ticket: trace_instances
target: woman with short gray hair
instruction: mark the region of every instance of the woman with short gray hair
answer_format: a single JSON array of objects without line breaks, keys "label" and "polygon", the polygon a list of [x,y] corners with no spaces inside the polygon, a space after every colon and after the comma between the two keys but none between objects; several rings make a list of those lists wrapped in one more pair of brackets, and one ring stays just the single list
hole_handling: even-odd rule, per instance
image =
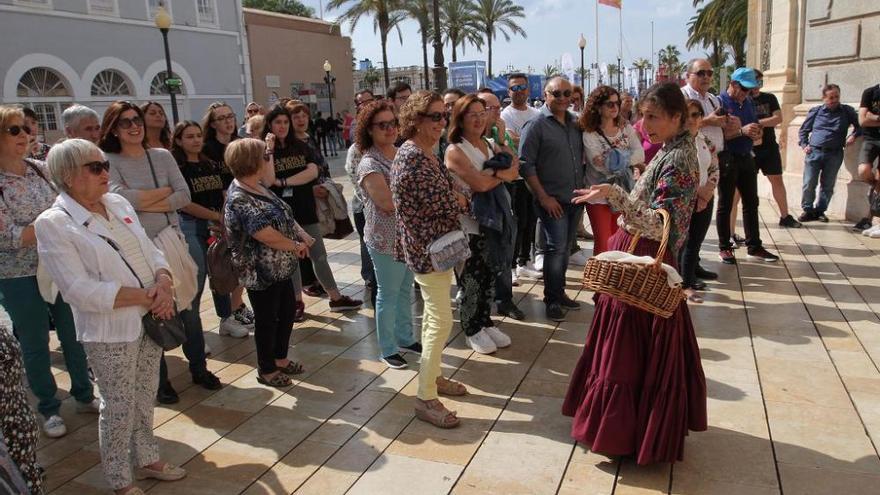
[{"label": "woman with short gray hair", "polygon": [[158,444],[153,434],[153,402],[158,386],[158,372],[161,348],[143,332],[142,317],[150,313],[157,319],[169,319],[174,313],[172,290],[173,283],[168,263],[145,232],[132,205],[123,196],[109,193],[110,166],[98,147],[85,140],[72,138],[53,147],[48,156],[49,172],[61,191],[53,205],[36,219],[35,228],[41,260],[62,294],[69,300],[77,327],[77,339],[82,342],[102,395],[99,424],[99,439],[103,473],[109,485],[118,494],[139,495],[144,492],[133,485],[132,468],[136,468],[136,477],[172,481],[186,476],[185,471],[159,459]]}]

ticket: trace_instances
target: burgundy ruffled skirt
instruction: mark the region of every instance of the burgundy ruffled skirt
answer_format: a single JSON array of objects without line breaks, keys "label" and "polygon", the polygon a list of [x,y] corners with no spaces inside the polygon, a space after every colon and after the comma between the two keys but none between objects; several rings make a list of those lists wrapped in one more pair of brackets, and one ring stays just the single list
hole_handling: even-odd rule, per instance
[{"label": "burgundy ruffled skirt", "polygon": [[[665,319],[621,302],[609,295],[597,294],[595,312],[582,355],[573,373],[562,411],[564,415],[573,417],[572,436],[596,452],[608,455],[632,455],[638,464],[682,461],[684,440],[688,430],[703,431],[707,430],[706,383],[694,330],[686,303],[682,303],[669,319]],[[609,250],[626,250],[633,236],[621,228],[609,240]],[[636,245],[635,255],[656,256],[658,242],[643,238]],[[673,266],[677,265],[668,250],[664,261]]]}]

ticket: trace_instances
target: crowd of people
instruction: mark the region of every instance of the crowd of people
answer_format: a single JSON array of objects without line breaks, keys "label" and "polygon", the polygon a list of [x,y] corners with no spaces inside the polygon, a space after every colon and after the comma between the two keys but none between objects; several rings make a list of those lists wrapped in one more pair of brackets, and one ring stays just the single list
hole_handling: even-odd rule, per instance
[{"label": "crowd of people", "polygon": [[[37,117],[27,108],[0,106],[0,292],[14,328],[0,331],[5,399],[0,454],[13,459],[17,478],[32,494],[43,492],[35,452],[38,425],[20,383],[21,361],[47,437],[67,434],[49,361],[49,331],[56,329],[78,414],[97,413],[103,477],[117,494],[142,494],[132,479],[178,480],[187,472],[161,459],[152,429],[154,401],[168,405],[180,400],[169,380],[163,350],[171,347],[155,335],[177,325],[193,383],[212,391],[224,386],[209,369],[199,302],[208,280],[221,335],[254,339],[259,384],[285,389],[305,368],[288,357],[293,326],[306,318],[303,294],[328,298],[331,312],[358,310],[364,302],[339,291],[323,238],[357,230],[366,303],[373,306],[379,361],[397,370],[420,358],[415,416],[439,428],[453,428],[462,422],[438,397],[467,395],[465,385],[442,376],[441,356],[452,329],[454,301],[468,346],[479,354],[491,354],[514,344],[491,315],[523,320],[529,317],[515,302],[512,288],[523,279],[543,280],[544,317],[559,322],[583,305],[566,292],[566,269],[586,258],[578,243],[588,217],[594,254],[628,248],[638,233],[635,254],[654,256],[664,233],[663,210],[670,215],[666,263],[679,268],[688,302],[701,303],[705,282],[719,276],[700,265],[700,251],[714,213],[722,263],[736,263],[734,249],[745,243],[748,259],[769,262],[779,259],[762,246],[758,217],[757,170],[767,175],[780,211],[779,226],[795,228],[808,221],[824,221],[845,147],[863,134],[859,176],[872,184],[870,203],[880,203],[880,175],[872,164],[880,153],[880,88],[866,89],[858,112],[840,102],[840,88],[830,83],[823,90],[823,104],[811,110],[801,128],[800,143],[806,155],[801,216],[796,221],[788,210],[775,128],[781,120],[778,100],[762,90],[762,73],[739,67],[719,96],[709,92],[714,71],[707,60],[695,59],[687,65],[687,86],[657,83],[638,98],[603,85],[587,93],[560,76],[546,81],[541,108],[530,106],[528,78],[523,74],[508,75],[508,107],[488,88],[471,95],[453,88],[441,94],[397,84],[383,98],[367,90],[355,94],[356,112],[324,117],[299,100],[283,99],[269,109],[250,102],[242,123],[227,102],[210,104],[201,122],[186,120],[171,128],[161,103],[113,102],[102,116],[82,105],[71,105],[62,115],[66,139],[50,146],[37,142]],[[670,318],[661,318],[606,294],[596,294],[594,315],[582,356],[573,372],[562,413],[573,417],[572,436],[599,453],[634,456],[639,464],[681,460],[686,432],[706,430],[706,384],[687,303],[680,304]],[[354,187],[349,210],[325,158],[346,150],[345,169]],[[224,289],[213,278],[218,255],[236,279]],[[422,301],[421,331],[413,333],[413,301]],[[742,202],[744,239],[734,233],[738,202]],[[869,217],[858,225],[867,235],[880,237]],[[224,242],[227,258],[211,244]]]}]

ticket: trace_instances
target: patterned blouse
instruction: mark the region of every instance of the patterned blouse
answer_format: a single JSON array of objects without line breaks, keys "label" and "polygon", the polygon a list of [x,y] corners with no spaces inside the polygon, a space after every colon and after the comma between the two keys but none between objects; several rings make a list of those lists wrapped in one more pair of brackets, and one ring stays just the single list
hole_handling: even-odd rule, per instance
[{"label": "patterned blouse", "polygon": [[670,244],[673,256],[677,255],[686,239],[691,217],[695,206],[696,190],[699,180],[699,169],[694,141],[689,132],[683,131],[664,145],[653,159],[632,190],[629,195],[617,185],[612,186],[608,194],[608,201],[614,209],[622,213],[617,223],[631,233],[641,232],[644,237],[658,241],[662,239],[663,219],[656,209],[666,209],[671,215]]},{"label": "patterned blouse", "polygon": [[[44,163],[29,160],[23,176],[0,171],[0,279],[36,276],[38,260],[36,245],[21,248],[21,234],[42,212],[52,206],[57,194],[53,186],[48,183],[48,170]],[[35,172],[34,166],[40,169],[40,173]]]},{"label": "patterned blouse", "polygon": [[429,245],[438,238],[452,231],[460,228],[459,215],[468,212],[467,208],[461,207],[455,198],[452,177],[435,155],[426,155],[417,145],[407,140],[399,149],[396,157],[392,163],[390,184],[396,213],[397,236],[394,253],[396,258],[404,263],[415,273],[431,273],[433,269],[427,250]]},{"label": "patterned blouse", "polygon": [[386,214],[379,209],[363,189],[362,182],[367,176],[374,173],[379,174],[387,183],[390,179],[392,162],[381,151],[374,147],[366,151],[357,167],[357,177],[356,188],[364,199],[363,206],[363,213],[365,218],[364,235],[364,241],[366,245],[382,254],[393,255],[397,226],[396,219],[394,213]]},{"label": "patterned blouse", "polygon": [[298,262],[296,255],[292,252],[273,249],[255,239],[253,234],[267,227],[272,227],[286,237],[296,240],[301,239],[302,228],[294,221],[292,208],[270,191],[268,195],[260,195],[244,190],[234,181],[229,188],[224,214],[229,246],[232,251],[232,262],[240,272],[240,281],[243,286],[252,290],[264,290],[275,283],[291,277],[297,268]]}]

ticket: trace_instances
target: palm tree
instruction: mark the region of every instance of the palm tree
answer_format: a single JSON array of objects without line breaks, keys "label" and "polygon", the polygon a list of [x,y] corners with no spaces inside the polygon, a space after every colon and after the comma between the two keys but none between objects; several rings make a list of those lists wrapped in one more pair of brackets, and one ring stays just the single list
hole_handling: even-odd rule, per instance
[{"label": "palm tree", "polygon": [[397,29],[398,34],[401,44],[403,43],[399,25],[406,17],[406,13],[401,10],[401,0],[330,0],[327,6],[328,10],[347,8],[348,9],[337,18],[338,22],[349,22],[352,33],[360,19],[365,16],[373,16],[374,32],[378,32],[380,36],[385,84],[386,88],[390,85],[389,78],[389,67],[387,55],[387,38],[392,29]]},{"label": "palm tree", "polygon": [[444,33],[445,39],[452,47],[452,62],[457,62],[457,47],[461,46],[463,54],[467,44],[474,45],[479,50],[482,46],[482,37],[481,28],[474,15],[476,7],[472,0],[442,0],[440,5],[441,13],[441,28]]},{"label": "palm tree", "polygon": [[370,91],[374,91],[375,85],[377,83],[380,81],[380,75],[377,69],[371,66],[372,67],[367,68],[364,74],[363,79],[364,84],[369,87]]},{"label": "palm tree", "polygon": [[403,9],[415,19],[419,24],[419,32],[420,32],[423,56],[423,66],[424,88],[430,88],[430,83],[428,59],[428,41],[431,36],[433,31],[432,22],[432,16],[433,12],[431,0],[404,0]]},{"label": "palm tree", "polygon": [[679,58],[681,54],[677,46],[669,44],[658,52],[658,63],[667,67],[667,69],[671,68],[673,65],[677,65],[680,61]]},{"label": "palm tree", "polygon": [[610,86],[614,86],[616,80],[619,86],[620,80],[618,70],[618,66],[615,64],[608,64],[607,67],[608,76],[608,80],[606,84]]},{"label": "palm tree", "polygon": [[512,35],[520,35],[525,39],[526,33],[517,23],[516,19],[525,18],[524,8],[510,0],[477,0],[476,16],[480,24],[487,43],[488,50],[487,69],[488,77],[492,79],[492,42],[499,31],[504,37],[505,41],[510,41]]},{"label": "palm tree", "polygon": [[632,64],[633,69],[638,70],[638,88],[639,92],[643,91],[646,85],[645,80],[645,75],[646,71],[650,69],[652,64],[649,60],[641,57],[634,60]]},{"label": "palm tree", "polygon": [[690,48],[699,44],[705,47],[711,47],[710,61],[713,67],[722,68],[727,57],[724,47],[729,48],[736,66],[745,66],[745,44],[747,33],[748,18],[747,14],[748,0],[693,0],[694,7],[704,4],[690,20],[688,26],[689,39],[686,45]]},{"label": "palm tree", "polygon": [[554,64],[546,64],[543,69],[543,76],[547,79],[549,79],[560,75],[560,71],[558,67]]}]

